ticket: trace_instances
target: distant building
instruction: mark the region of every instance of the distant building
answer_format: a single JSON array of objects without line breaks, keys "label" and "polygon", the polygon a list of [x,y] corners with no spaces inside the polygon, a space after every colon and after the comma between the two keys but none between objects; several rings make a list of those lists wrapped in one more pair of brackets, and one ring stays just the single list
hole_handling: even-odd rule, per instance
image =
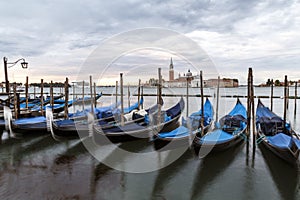
[{"label": "distant building", "polygon": [[[224,79],[220,79],[220,87],[238,87],[239,85],[238,79],[222,78]],[[216,87],[218,84],[218,79],[209,79],[204,81],[204,87]]]},{"label": "distant building", "polygon": [[[174,67],[172,58],[170,59],[169,72],[169,80],[167,81],[162,80],[163,84],[163,87],[186,87],[188,82],[190,87],[200,87],[200,75],[193,75],[189,68],[188,71],[182,75],[179,73],[177,78],[174,77]],[[220,87],[238,87],[239,85],[238,79],[222,78],[224,79],[220,79]],[[216,87],[218,84],[218,79],[209,79],[203,81],[203,86],[206,87]],[[154,86],[158,85],[158,80],[153,78],[151,78],[147,83],[146,81],[146,86]]]},{"label": "distant building", "polygon": [[171,58],[169,69],[169,81],[174,81],[174,68],[173,64],[172,57]]}]

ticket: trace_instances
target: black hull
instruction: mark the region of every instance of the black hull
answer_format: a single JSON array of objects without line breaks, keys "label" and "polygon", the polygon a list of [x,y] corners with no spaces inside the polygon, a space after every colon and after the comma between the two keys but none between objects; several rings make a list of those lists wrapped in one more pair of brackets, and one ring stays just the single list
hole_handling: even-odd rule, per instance
[{"label": "black hull", "polygon": [[12,130],[14,133],[27,134],[46,134],[48,133],[46,123],[45,126],[41,125],[40,127],[40,125],[36,127],[34,126],[36,125],[29,126],[31,125],[24,126],[20,126],[12,124]]},{"label": "black hull", "polygon": [[[155,150],[160,150],[160,151],[176,149],[177,148],[187,146],[185,147],[189,147],[192,145],[189,140],[190,140],[190,138],[189,136],[185,137],[176,139],[162,138],[155,138],[153,142]],[[211,125],[210,123],[210,125],[205,127],[204,129],[204,133],[207,133],[209,129],[210,131]],[[194,138],[191,138],[192,139],[191,143],[192,142]]]},{"label": "black hull", "polygon": [[[53,134],[58,137],[63,138],[74,138],[85,137],[89,136],[89,128],[87,122],[87,117],[79,117],[74,120],[76,124],[70,124],[66,126],[60,126],[59,128],[55,122],[52,122],[52,126]],[[109,117],[102,120],[104,124],[111,122],[114,122],[115,118],[113,117]],[[113,125],[106,125],[101,129],[107,129],[113,127]]]},{"label": "black hull", "polygon": [[[57,124],[52,123],[52,129],[53,133],[56,137],[63,138],[79,138],[78,132],[76,128],[77,127],[71,126],[73,127],[65,127],[61,128],[57,126],[55,125]],[[86,131],[88,131],[87,129]]]},{"label": "black hull", "polygon": [[140,129],[135,131],[132,131],[128,132],[128,134],[124,132],[120,132],[116,133],[109,132],[109,129],[103,131],[106,133],[101,132],[101,130],[100,130],[94,126],[94,132],[93,136],[94,140],[95,143],[101,145],[106,144],[110,142],[115,143],[137,140],[145,139],[149,140],[151,133],[152,132],[156,132],[157,130],[158,129],[160,133],[161,132],[168,132],[174,130],[177,126],[178,128],[178,121],[180,117],[180,115],[166,123],[161,125],[161,130],[160,128],[159,130],[157,126],[149,127],[146,126],[144,127],[137,125]]}]

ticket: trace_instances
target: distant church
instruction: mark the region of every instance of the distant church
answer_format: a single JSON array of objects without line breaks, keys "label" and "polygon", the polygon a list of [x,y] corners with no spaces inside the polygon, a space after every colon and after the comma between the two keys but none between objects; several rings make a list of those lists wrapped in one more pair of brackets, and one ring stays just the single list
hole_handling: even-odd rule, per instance
[{"label": "distant church", "polygon": [[[186,87],[187,83],[192,87],[200,87],[200,77],[197,73],[197,75],[193,75],[189,68],[186,74],[185,72],[182,76],[179,72],[178,77],[179,78],[174,79],[174,67],[172,58],[172,56],[170,60],[169,71],[169,81],[164,81],[163,85],[165,86],[163,87]],[[238,79],[237,79],[224,78],[220,80],[220,83],[221,87],[237,87],[239,86]],[[216,87],[218,83],[218,79],[209,79],[207,80],[203,80],[203,83],[204,87]]]},{"label": "distant church", "polygon": [[165,81],[164,84],[165,87],[186,87],[187,81],[189,85],[194,78],[194,77],[192,73],[189,68],[188,73],[184,73],[182,77],[180,73],[178,74],[178,78],[175,79],[174,76],[174,67],[172,57],[171,58],[169,68],[169,81]]}]

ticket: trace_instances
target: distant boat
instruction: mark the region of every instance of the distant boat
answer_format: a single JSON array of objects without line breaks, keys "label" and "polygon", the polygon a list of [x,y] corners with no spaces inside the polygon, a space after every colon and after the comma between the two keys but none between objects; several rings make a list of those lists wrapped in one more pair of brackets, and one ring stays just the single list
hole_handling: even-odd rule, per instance
[{"label": "distant boat", "polygon": [[[154,111],[154,115],[152,112],[147,112],[146,115],[137,117],[133,116],[133,120],[126,122],[123,126],[119,123],[115,125],[106,127],[98,123],[100,121],[96,121],[93,126],[94,131],[93,132],[94,141],[99,144],[107,143],[107,139],[114,143],[127,141],[131,140],[142,139],[149,139],[151,133],[156,132],[164,132],[173,130],[176,126],[179,119],[184,108],[184,101],[182,97],[177,104],[170,108],[164,111],[161,111],[161,116],[160,118],[157,110]],[[161,121],[157,120],[161,119]]]},{"label": "distant boat", "polygon": [[[198,111],[193,113],[189,116],[188,120],[183,120],[183,121],[182,125],[175,129],[169,132],[162,132],[154,135],[153,138],[154,145],[155,149],[160,149],[168,145],[166,148],[168,149],[171,148],[177,148],[181,146],[189,146],[189,140],[191,140],[192,141],[195,136],[201,134],[201,125],[202,111],[200,110]],[[212,124],[213,118],[214,113],[212,104],[211,103],[208,98],[206,98],[206,102],[204,104],[204,133],[206,133],[210,128]],[[187,124],[189,123],[190,125]]]},{"label": "distant boat", "polygon": [[219,120],[219,124],[217,128],[210,132],[209,132],[202,137],[196,136],[193,142],[194,149],[196,154],[199,154],[200,148],[204,150],[205,153],[209,153],[209,151],[222,151],[232,147],[238,144],[243,141],[244,137],[245,137],[243,133],[245,132],[247,125],[247,113],[246,109],[239,99],[238,99],[235,106],[228,115],[226,115]]},{"label": "distant boat", "polygon": [[267,107],[265,107],[262,103],[260,99],[257,106],[256,115],[256,122],[257,126],[258,136],[257,142],[262,144],[276,155],[286,161],[292,164],[296,164],[299,163],[300,145],[300,136],[295,131],[291,129],[290,124],[286,123],[285,125],[283,119],[274,113]]}]

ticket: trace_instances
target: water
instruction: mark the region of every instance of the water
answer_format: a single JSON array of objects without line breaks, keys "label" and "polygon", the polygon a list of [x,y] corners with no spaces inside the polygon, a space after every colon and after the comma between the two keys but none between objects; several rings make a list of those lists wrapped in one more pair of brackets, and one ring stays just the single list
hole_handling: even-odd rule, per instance
[{"label": "water", "polygon": [[[165,168],[156,171],[145,173],[128,173],[112,169],[93,158],[79,140],[72,140],[57,142],[48,135],[29,135],[20,139],[7,138],[7,134],[3,133],[0,149],[0,199],[7,199],[223,199],[300,199],[299,169],[287,164],[268,151],[256,147],[254,152],[250,142],[249,150],[245,144],[221,153],[210,155],[202,160],[195,156],[193,151],[189,149],[174,162]],[[118,145],[124,149],[128,149],[138,153],[154,151],[151,142],[134,141]],[[297,116],[293,116],[294,100],[290,100],[288,117],[296,131],[300,132],[300,109],[298,109]],[[221,98],[219,116],[224,115],[234,106],[236,99],[232,98]],[[229,88],[220,90],[222,94],[235,95],[246,95],[246,88]],[[157,153],[150,162],[164,163],[173,156],[172,153]],[[283,99],[274,99],[274,110],[278,115],[283,115]],[[199,98],[189,97],[190,107],[190,112],[198,110],[200,106]],[[127,162],[135,162],[136,158],[132,156],[125,156],[115,162],[122,165]],[[102,152],[106,160],[114,159],[113,147],[107,146],[110,151]],[[100,105],[107,105],[114,101],[111,97],[106,96],[99,99]],[[166,107],[176,103],[179,98],[165,97],[164,101]],[[186,89],[164,89],[164,93],[184,94]],[[256,95],[269,95],[269,88],[255,88]],[[145,97],[145,108],[155,102],[156,97]],[[274,94],[283,96],[283,88],[275,88]],[[215,89],[206,89],[205,94],[214,94]],[[261,99],[265,105],[269,105],[270,99]],[[98,90],[113,91],[113,88],[98,88]],[[189,94],[198,93],[198,89],[192,88]],[[155,89],[147,89],[143,92],[151,92],[155,93]],[[246,99],[242,98],[242,103],[246,104]],[[137,101],[134,96],[131,101]],[[289,93],[293,94],[292,87]]]}]

